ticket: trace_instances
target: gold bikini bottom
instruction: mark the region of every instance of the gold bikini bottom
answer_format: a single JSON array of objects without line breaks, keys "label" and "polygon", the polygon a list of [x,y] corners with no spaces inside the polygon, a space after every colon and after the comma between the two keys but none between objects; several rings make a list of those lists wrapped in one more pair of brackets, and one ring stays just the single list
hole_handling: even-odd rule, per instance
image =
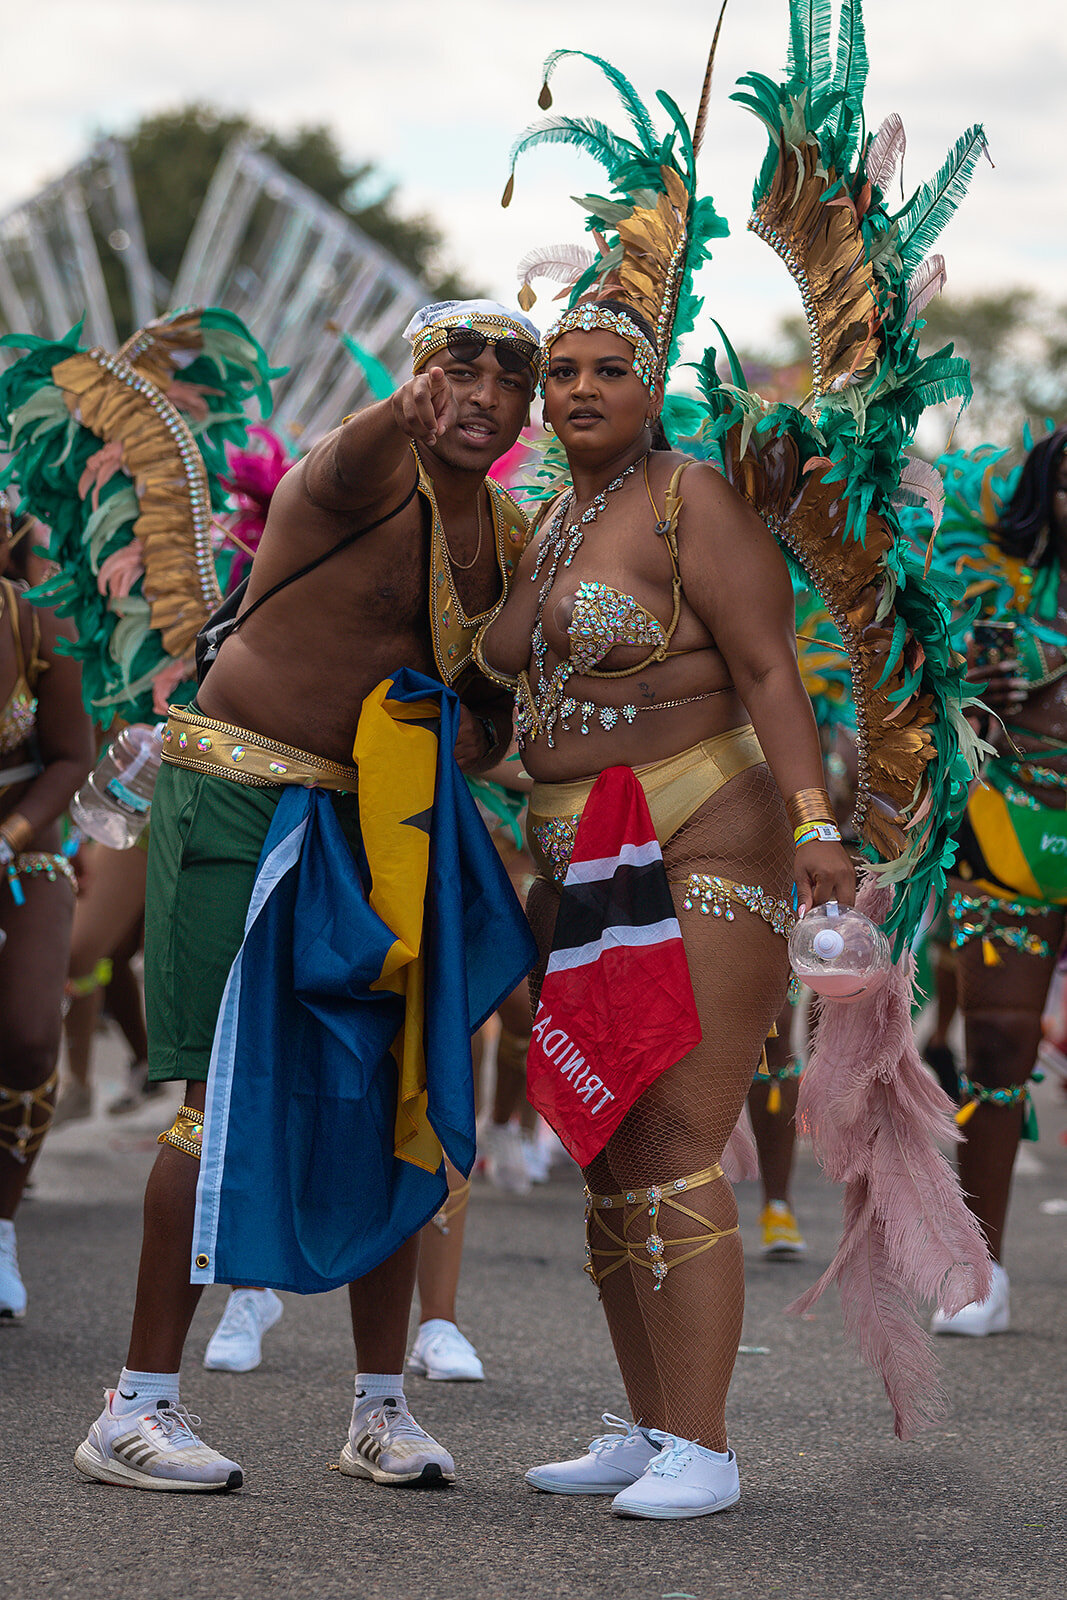
[{"label": "gold bikini bottom", "polygon": [[[653,826],[661,846],[715,793],[736,775],[763,762],[765,758],[753,728],[749,723],[703,741],[678,754],[633,770],[646,795]],[[527,821],[527,836],[531,852],[542,876],[560,885],[565,877],[582,811],[595,783],[596,777],[572,782],[534,783],[530,796]]]}]

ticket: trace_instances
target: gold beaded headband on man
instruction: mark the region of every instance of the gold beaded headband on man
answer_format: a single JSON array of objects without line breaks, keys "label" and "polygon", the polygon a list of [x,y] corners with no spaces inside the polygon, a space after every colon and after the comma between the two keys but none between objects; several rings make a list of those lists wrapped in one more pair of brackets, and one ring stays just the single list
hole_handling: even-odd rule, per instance
[{"label": "gold beaded headband on man", "polygon": [[417,375],[435,354],[450,348],[454,349],[464,333],[470,333],[477,340],[481,338],[483,350],[491,343],[501,365],[515,370],[530,367],[536,382],[540,367],[540,350],[530,336],[530,330],[517,321],[495,313],[466,312],[446,316],[422,329],[414,339],[412,349],[412,371]]}]

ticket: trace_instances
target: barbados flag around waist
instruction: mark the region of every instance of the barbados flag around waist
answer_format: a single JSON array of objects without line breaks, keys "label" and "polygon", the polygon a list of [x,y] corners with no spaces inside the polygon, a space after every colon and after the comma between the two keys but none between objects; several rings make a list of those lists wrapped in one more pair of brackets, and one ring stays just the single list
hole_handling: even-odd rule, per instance
[{"label": "barbados flag around waist", "polygon": [[523,913],[452,755],[459,717],[459,700],[442,685],[405,669],[378,687],[364,704],[356,739],[363,860],[355,859],[327,794],[294,786],[283,793],[262,851],[241,945],[227,982],[216,1030],[209,1082],[190,1281],[260,1285],[308,1293],[336,1288],[370,1271],[433,1216],[446,1197],[442,1147],[456,1167],[468,1174],[476,1153],[470,1035],[531,968],[536,954]]}]

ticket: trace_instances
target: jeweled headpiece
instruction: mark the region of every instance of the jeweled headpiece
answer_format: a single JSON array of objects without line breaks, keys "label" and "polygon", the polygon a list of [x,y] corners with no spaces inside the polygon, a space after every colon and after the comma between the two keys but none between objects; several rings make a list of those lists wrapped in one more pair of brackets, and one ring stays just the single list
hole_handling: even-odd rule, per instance
[{"label": "jeweled headpiece", "polygon": [[614,332],[630,344],[633,350],[632,369],[646,387],[652,389],[657,377],[657,360],[655,348],[634,321],[608,306],[589,301],[574,306],[562,314],[545,334],[542,344],[542,368],[546,368],[552,346],[559,337],[570,331],[591,331],[598,328]]},{"label": "jeweled headpiece", "polygon": [[468,329],[494,342],[501,339],[515,340],[537,374],[539,359],[540,335],[535,325],[520,312],[512,311],[496,301],[477,299],[465,301],[448,301],[430,304],[414,314],[403,335],[412,345],[412,369],[417,375],[434,355],[448,347],[450,329]]},{"label": "jeweled headpiece", "polygon": [[658,137],[648,111],[627,79],[606,61],[581,51],[558,50],[547,59],[539,105],[545,110],[553,104],[548,82],[559,60],[577,55],[596,64],[618,93],[635,137],[625,139],[594,119],[552,116],[526,129],[511,151],[511,172],[502,202],[506,207],[513,194],[515,165],[520,154],[536,144],[565,142],[577,145],[595,157],[608,173],[612,193],[579,198],[598,251],[567,245],[534,250],[520,262],[519,304],[527,311],[536,299],[529,280],[538,276],[553,278],[569,287],[569,309],[545,338],[545,348],[566,329],[589,325],[582,321],[598,299],[613,297],[633,306],[654,330],[654,346],[626,319],[595,321],[591,326],[610,326],[635,348],[634,369],[649,387],[665,378],[676,356],[679,337],[692,328],[702,302],[691,291],[692,274],[708,258],[710,241],[729,232],[710,199],[697,198],[696,159],[702,142],[715,50],[720,28],[716,28],[693,132],[675,102],[662,91],[656,96],[671,116],[673,126],[664,138]]}]

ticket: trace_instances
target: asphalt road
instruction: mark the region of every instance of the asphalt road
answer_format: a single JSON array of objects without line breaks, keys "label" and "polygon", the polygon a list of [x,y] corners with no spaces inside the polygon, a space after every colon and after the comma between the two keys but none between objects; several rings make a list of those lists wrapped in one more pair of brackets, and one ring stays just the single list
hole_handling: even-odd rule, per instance
[{"label": "asphalt road", "polygon": [[[503,1196],[477,1183],[471,1206],[460,1319],[484,1358],[488,1381],[478,1386],[408,1381],[413,1412],[457,1457],[458,1481],[450,1491],[416,1492],[364,1485],[329,1469],[344,1441],[351,1401],[352,1359],[344,1296],[287,1297],[284,1319],[267,1337],[262,1368],[245,1376],[205,1372],[198,1364],[226,1294],[208,1290],[195,1323],[183,1376],[183,1401],[203,1417],[206,1440],[243,1462],[247,1486],[236,1496],[179,1497],[113,1489],[82,1480],[70,1459],[123,1360],[140,1227],[139,1197],[165,1108],[118,1121],[102,1114],[56,1133],[18,1227],[31,1310],[23,1326],[0,1328],[0,1593],[36,1600],[146,1596],[156,1600],[259,1600],[277,1596],[394,1600],[906,1600],[1061,1600],[1067,1595],[1065,1462],[1067,1215],[1067,1101],[1047,1083],[1038,1093],[1043,1139],[1017,1180],[1011,1223],[1012,1332],[987,1341],[939,1340],[952,1415],[909,1446],[896,1443],[881,1387],[842,1343],[834,1295],[808,1321],[784,1318],[781,1308],[826,1264],[835,1242],[839,1199],[802,1155],[796,1199],[811,1252],[803,1266],[750,1261],[745,1335],[731,1396],[731,1439],[741,1461],[743,1500],[734,1511],[692,1522],[652,1523],[614,1519],[606,1501],[534,1495],[521,1481],[525,1466],[584,1449],[603,1411],[626,1412],[596,1296],[581,1271],[581,1204],[576,1174],[559,1172],[527,1198]],[[745,1235],[755,1241],[756,1186],[741,1186]],[[103,1067],[114,1074],[118,1054],[105,1049]]]}]

